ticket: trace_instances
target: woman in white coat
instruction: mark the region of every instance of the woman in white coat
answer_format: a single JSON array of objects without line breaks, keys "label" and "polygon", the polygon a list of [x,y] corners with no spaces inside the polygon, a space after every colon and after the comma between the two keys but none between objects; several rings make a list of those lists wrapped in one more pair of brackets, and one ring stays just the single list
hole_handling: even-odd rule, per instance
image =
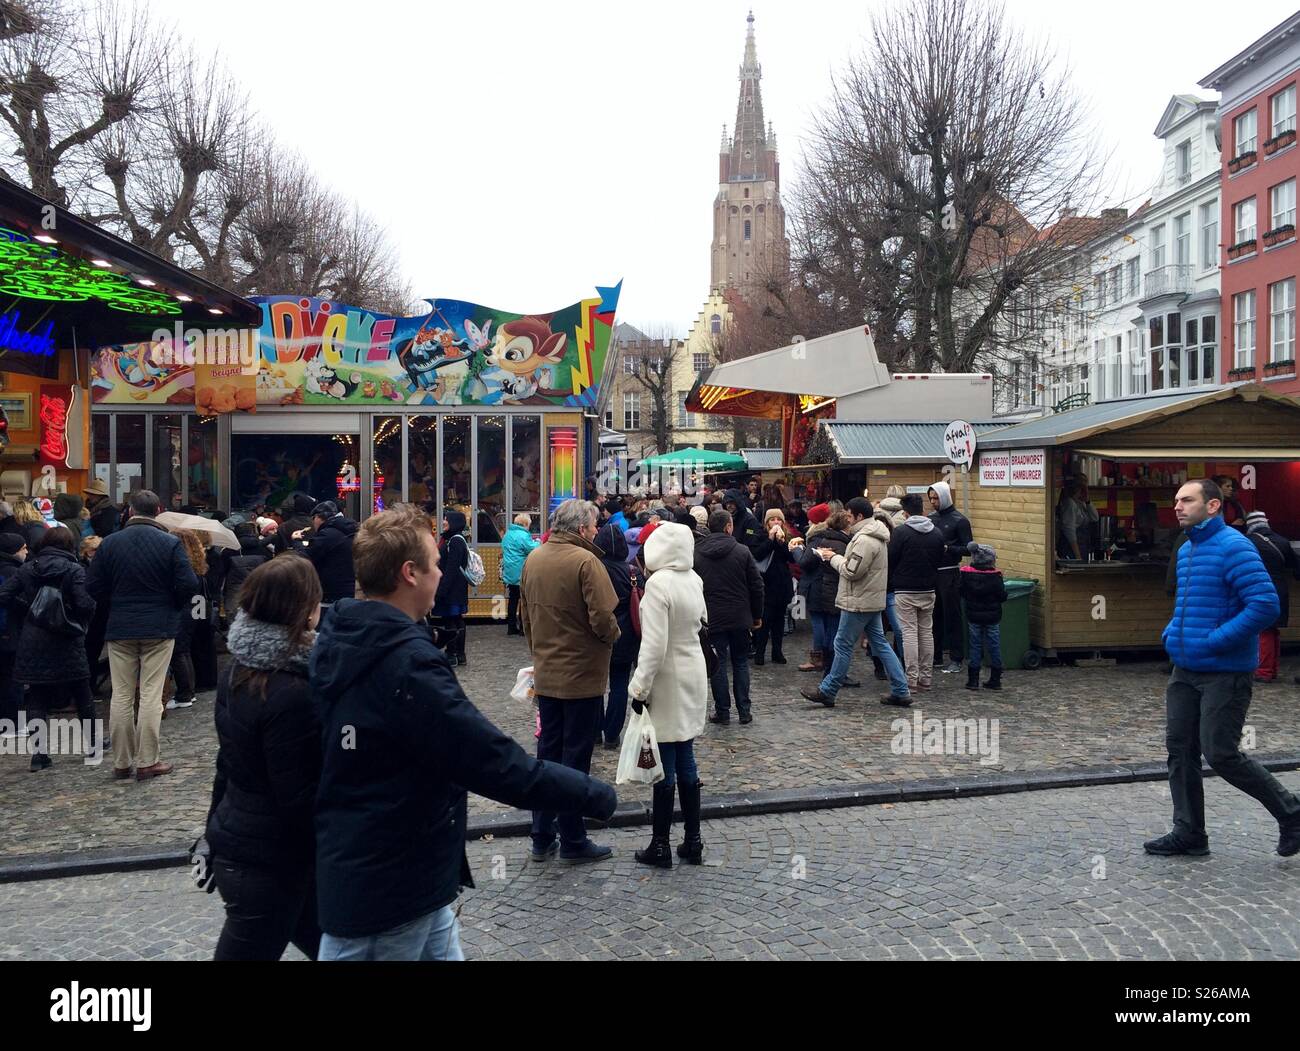
[{"label": "woman in white coat", "polygon": [[680,796],[685,835],[677,855],[691,864],[702,864],[703,845],[700,836],[700,784],[692,743],[705,727],[708,702],[708,678],[699,632],[707,614],[701,578],[693,571],[695,545],[692,531],[683,525],[663,522],[653,532],[642,551],[649,575],[640,605],[641,642],[636,670],[628,688],[634,711],[650,710],[666,777],[653,786],[653,837],[647,850],[635,852],[636,861],[660,868],[672,868],[670,840],[675,785]]}]

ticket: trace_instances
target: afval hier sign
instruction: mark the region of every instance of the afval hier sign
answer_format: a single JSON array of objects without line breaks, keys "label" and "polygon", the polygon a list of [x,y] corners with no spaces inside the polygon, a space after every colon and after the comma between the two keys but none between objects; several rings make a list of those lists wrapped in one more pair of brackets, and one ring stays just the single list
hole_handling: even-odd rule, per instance
[{"label": "afval hier sign", "polygon": [[973,464],[977,442],[974,429],[969,422],[957,420],[949,424],[944,433],[944,453],[953,465],[969,468]]}]

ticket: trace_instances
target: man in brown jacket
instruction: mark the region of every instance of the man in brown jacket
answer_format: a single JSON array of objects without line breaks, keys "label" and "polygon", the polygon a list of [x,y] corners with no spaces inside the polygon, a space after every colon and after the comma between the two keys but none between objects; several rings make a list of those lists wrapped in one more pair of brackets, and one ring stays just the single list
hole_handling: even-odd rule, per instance
[{"label": "man in brown jacket", "polygon": [[[521,616],[523,630],[534,661],[534,682],[541,722],[537,757],[588,773],[601,719],[611,653],[620,633],[615,615],[618,599],[594,541],[597,531],[597,509],[588,501],[573,499],[563,502],[552,517],[549,539],[525,560],[521,581]],[[588,839],[581,814],[559,815],[560,844],[556,845],[556,813],[536,810],[533,816],[533,860],[545,861],[559,852],[561,861],[572,864],[605,860],[613,851]]]}]

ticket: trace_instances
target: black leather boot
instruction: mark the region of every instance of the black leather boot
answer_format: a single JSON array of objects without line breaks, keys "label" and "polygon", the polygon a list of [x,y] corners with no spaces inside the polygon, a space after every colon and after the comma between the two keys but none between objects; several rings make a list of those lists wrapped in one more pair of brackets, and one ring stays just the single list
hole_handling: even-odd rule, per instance
[{"label": "black leather boot", "polygon": [[990,677],[988,681],[984,684],[984,688],[997,691],[1002,689],[1002,668],[996,667],[991,669]]},{"label": "black leather boot", "polygon": [[976,666],[968,666],[968,680],[965,688],[972,690],[976,690],[980,689],[979,674],[979,668]]},{"label": "black leather boot", "polygon": [[677,856],[693,866],[702,864],[703,845],[700,833],[701,781],[691,785],[679,780],[678,789],[682,812],[685,837],[677,849]]},{"label": "black leather boot", "polygon": [[652,828],[652,840],[645,850],[635,852],[635,860],[640,863],[654,867],[672,869],[672,854],[669,836],[671,829],[674,800],[674,789],[661,781],[653,785]]}]

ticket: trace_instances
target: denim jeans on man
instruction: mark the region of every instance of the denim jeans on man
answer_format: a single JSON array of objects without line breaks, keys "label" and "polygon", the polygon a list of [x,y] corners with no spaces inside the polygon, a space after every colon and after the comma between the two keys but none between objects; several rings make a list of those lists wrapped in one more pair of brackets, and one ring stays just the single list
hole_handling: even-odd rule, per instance
[{"label": "denim jeans on man", "polygon": [[709,631],[709,636],[718,658],[717,669],[711,681],[716,713],[721,716],[729,715],[731,703],[728,681],[727,668],[730,661],[734,679],[733,685],[736,707],[741,716],[749,713],[751,708],[749,651],[750,643],[750,632],[746,629]]},{"label": "denim jeans on man", "polygon": [[[593,750],[602,719],[604,697],[568,700],[537,696],[542,734],[538,740],[537,757],[589,774]],[[564,813],[558,819],[561,848],[579,850],[588,841],[582,815],[575,813]],[[534,844],[539,851],[549,848],[556,836],[556,814],[552,812],[534,811],[532,833]]]},{"label": "denim jeans on man", "polygon": [[904,661],[903,640],[901,622],[898,616],[896,605],[895,593],[891,591],[887,593],[887,604],[885,612],[885,622],[892,633],[892,648],[900,661]]},{"label": "denim jeans on man", "polygon": [[1198,845],[1206,840],[1201,762],[1202,754],[1219,777],[1258,800],[1279,822],[1300,816],[1300,799],[1279,783],[1260,763],[1243,754],[1239,746],[1252,692],[1252,672],[1194,672],[1175,667],[1166,690],[1168,767],[1174,808],[1174,833],[1183,841]]},{"label": "denim jeans on man", "polygon": [[980,670],[983,655],[986,649],[988,656],[988,666],[993,669],[1002,669],[1002,660],[1000,646],[1000,624],[985,625],[969,624],[969,641],[970,647],[969,658],[970,668],[976,671]]},{"label": "denim jeans on man", "polygon": [[830,613],[822,612],[812,612],[810,616],[813,630],[813,647],[816,651],[830,653],[833,649],[835,636],[838,630],[840,615],[840,611],[836,610]]},{"label": "denim jeans on man", "polygon": [[855,612],[841,610],[840,622],[834,643],[835,658],[831,669],[818,688],[824,697],[834,699],[848,677],[857,640],[865,630],[870,644],[871,654],[882,661],[891,685],[891,694],[900,699],[910,698],[906,674],[900,661],[886,642],[883,629],[883,611],[867,612]]},{"label": "denim jeans on man", "polygon": [[451,906],[446,906],[413,921],[377,935],[354,938],[340,938],[327,934],[321,936],[319,961],[461,961],[465,959],[460,943],[458,921]]},{"label": "denim jeans on man", "polygon": [[679,778],[688,786],[696,784],[699,780],[698,771],[694,754],[693,740],[669,743],[660,742],[658,746],[665,775],[662,783],[669,788],[674,787]]},{"label": "denim jeans on man", "polygon": [[603,719],[603,737],[606,744],[614,744],[618,742],[625,722],[628,697],[628,687],[633,670],[633,664],[611,664],[609,671],[609,689],[608,700]]}]

